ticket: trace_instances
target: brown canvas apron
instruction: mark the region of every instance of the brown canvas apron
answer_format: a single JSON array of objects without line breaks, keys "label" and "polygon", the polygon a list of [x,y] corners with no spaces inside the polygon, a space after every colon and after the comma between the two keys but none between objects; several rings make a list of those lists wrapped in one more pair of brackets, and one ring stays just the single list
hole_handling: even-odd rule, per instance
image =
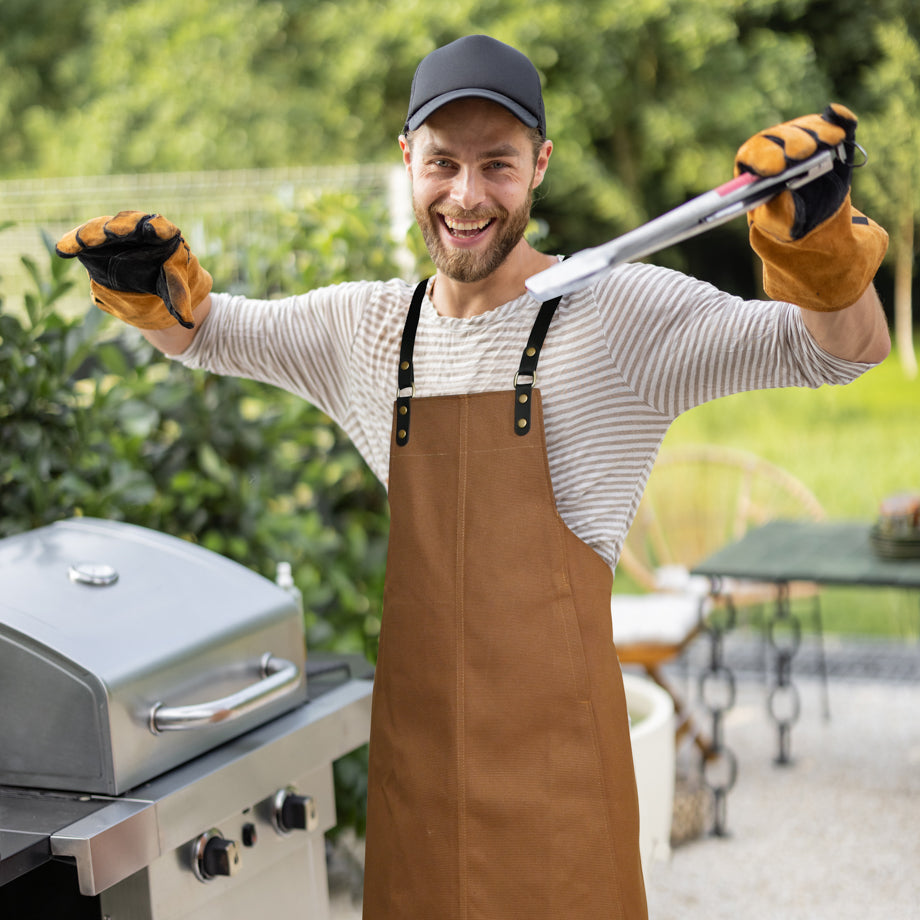
[{"label": "brown canvas apron", "polygon": [[400,357],[400,395],[395,408],[390,467],[391,534],[371,728],[364,904],[364,920],[630,920],[647,916],[638,845],[638,809],[623,684],[613,644],[610,611],[612,576],[607,564],[565,526],[556,510],[546,455],[539,390],[532,388],[539,348],[556,304],[546,304],[534,328],[514,389],[486,394],[411,398],[411,351],[424,285],[418,286]]}]

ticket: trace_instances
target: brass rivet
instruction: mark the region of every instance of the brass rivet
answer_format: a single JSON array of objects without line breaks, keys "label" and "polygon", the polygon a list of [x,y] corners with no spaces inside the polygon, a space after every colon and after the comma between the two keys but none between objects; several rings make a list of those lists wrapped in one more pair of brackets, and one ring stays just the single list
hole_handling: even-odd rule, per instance
[{"label": "brass rivet", "polygon": [[525,352],[525,354],[529,357],[533,357],[536,353],[536,349],[533,347],[528,347]]},{"label": "brass rivet", "polygon": [[518,398],[519,403],[524,404],[528,402],[528,395],[526,394],[520,394]]},{"label": "brass rivet", "polygon": [[407,434],[405,430],[398,430],[397,435],[400,440],[405,439]]},{"label": "brass rivet", "polygon": [[517,427],[522,429],[526,427],[527,427],[527,420],[522,418],[517,421]]},{"label": "brass rivet", "polygon": [[405,361],[404,361],[400,363],[400,369],[402,370],[406,370],[410,367],[409,362]]},{"label": "brass rivet", "polygon": [[400,415],[406,415],[408,412],[408,407],[407,407],[403,405],[399,407],[398,411]]}]

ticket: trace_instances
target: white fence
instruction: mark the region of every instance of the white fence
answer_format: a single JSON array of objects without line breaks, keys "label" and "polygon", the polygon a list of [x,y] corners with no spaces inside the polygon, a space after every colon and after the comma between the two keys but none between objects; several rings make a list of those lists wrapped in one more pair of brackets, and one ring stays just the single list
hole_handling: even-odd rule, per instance
[{"label": "white fence", "polygon": [[[257,225],[264,234],[267,215],[276,210],[279,202],[290,207],[306,192],[354,190],[383,199],[387,203],[394,239],[402,239],[412,219],[411,196],[405,171],[401,166],[363,165],[261,170],[257,169],[184,173],[173,173],[0,181],[0,227],[10,220],[14,225],[0,232],[0,276],[5,305],[15,309],[29,283],[20,257],[31,256],[41,265],[46,262],[42,231],[53,241],[73,227],[93,217],[126,209],[162,213],[180,227],[192,248],[201,251],[210,230],[232,223],[237,230]],[[85,305],[87,291],[71,298]]]}]

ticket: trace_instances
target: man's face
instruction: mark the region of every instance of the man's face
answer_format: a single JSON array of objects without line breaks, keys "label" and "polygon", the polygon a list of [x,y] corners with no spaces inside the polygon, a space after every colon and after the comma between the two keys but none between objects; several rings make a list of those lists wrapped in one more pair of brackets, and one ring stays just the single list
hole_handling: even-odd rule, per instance
[{"label": "man's face", "polygon": [[472,283],[486,279],[521,241],[529,220],[533,189],[541,183],[553,145],[546,141],[535,159],[530,133],[514,115],[500,105],[474,98],[453,102],[436,111],[413,135],[411,150],[403,138],[400,142],[413,185],[413,207],[430,255],[438,271],[457,281]]}]

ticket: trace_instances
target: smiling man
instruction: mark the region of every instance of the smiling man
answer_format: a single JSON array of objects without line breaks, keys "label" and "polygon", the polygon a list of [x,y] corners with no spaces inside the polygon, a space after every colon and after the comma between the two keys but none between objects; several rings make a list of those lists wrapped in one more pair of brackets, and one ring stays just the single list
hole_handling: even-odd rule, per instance
[{"label": "smiling man", "polygon": [[[58,252],[85,262],[98,306],[140,327],[153,344],[190,366],[263,380],[304,396],[340,423],[389,492],[391,530],[371,729],[364,915],[368,920],[638,920],[647,914],[638,846],[638,812],[624,693],[611,631],[612,572],[662,439],[674,417],[708,400],[754,388],[848,383],[887,355],[888,329],[871,281],[887,246],[884,231],[850,205],[848,153],[829,177],[753,211],[750,240],[764,260],[768,301],[745,301],[692,278],[648,264],[621,265],[577,293],[539,305],[526,293],[524,280],[555,262],[523,239],[532,200],[551,159],[539,75],[525,55],[487,36],[468,36],[432,52],[417,69],[400,146],[412,182],[415,213],[438,272],[424,281],[352,282],[272,302],[210,292],[210,279],[167,220],[133,211],[91,221],[61,239]],[[819,149],[852,150],[857,119],[840,105],[757,134],[740,149],[735,168],[771,174]]]},{"label": "smiling man", "polygon": [[[438,273],[465,286],[485,282],[483,289],[494,292],[481,303],[481,309],[489,309],[489,300],[502,293],[502,278],[507,279],[509,297],[520,293],[519,276],[529,277],[555,260],[534,250],[523,238],[529,222],[534,189],[542,182],[552,151],[552,142],[542,136],[543,127],[528,127],[506,108],[484,97],[454,99],[435,110],[423,123],[411,117],[399,142],[412,181],[414,213]],[[446,303],[438,311],[448,315],[469,315],[478,306],[470,302],[468,286],[450,306]]]},{"label": "smiling man", "polygon": [[526,278],[556,261],[532,248],[523,237],[530,218],[533,191],[543,179],[553,146],[547,139],[534,154],[527,130],[515,116],[494,102],[475,98],[449,102],[400,142],[412,182],[415,215],[442,283],[432,298],[441,315],[466,316],[486,310],[519,294],[521,275]]}]

